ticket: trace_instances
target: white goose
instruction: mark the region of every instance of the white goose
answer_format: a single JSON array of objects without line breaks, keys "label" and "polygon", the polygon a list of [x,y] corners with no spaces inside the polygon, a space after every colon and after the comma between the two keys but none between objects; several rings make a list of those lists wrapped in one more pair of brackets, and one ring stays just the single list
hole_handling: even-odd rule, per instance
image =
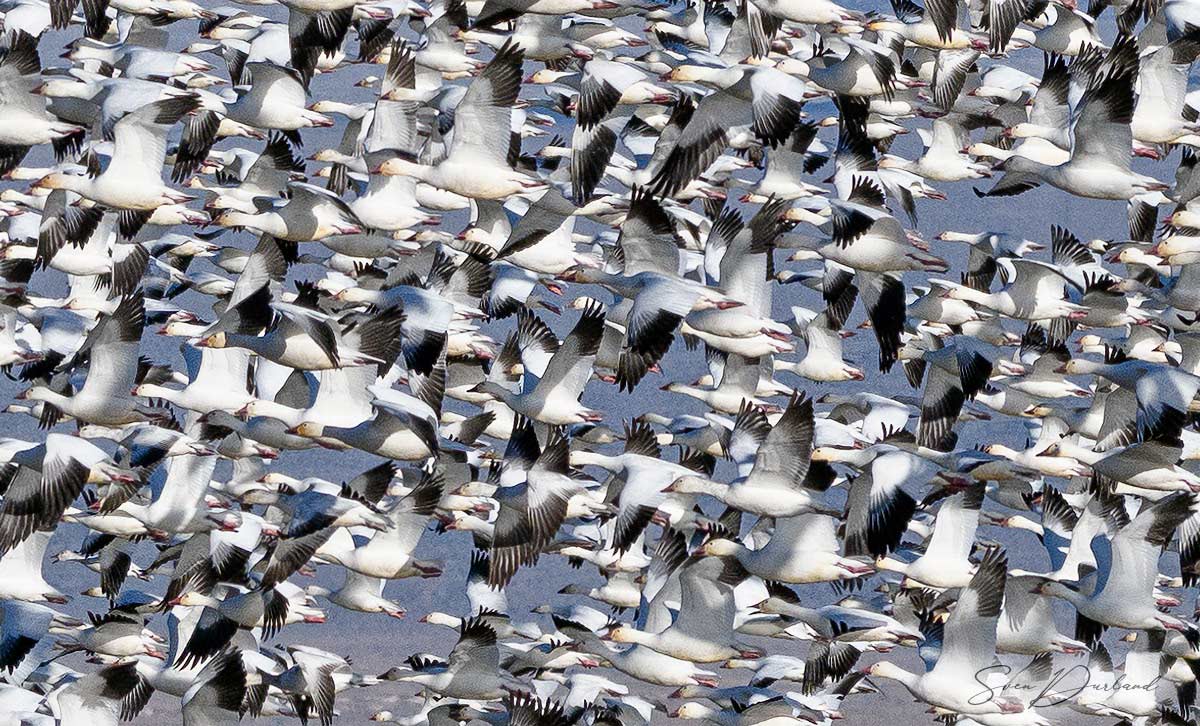
[{"label": "white goose", "polygon": [[[1200,642],[1200,633],[1194,625],[1158,609],[1154,596],[1159,553],[1178,525],[1189,516],[1193,503],[1190,495],[1177,494],[1145,506],[1131,522],[1117,530],[1111,538],[1099,537],[1090,541],[1098,569],[1094,578],[1085,578],[1077,588],[1056,580],[1046,580],[1035,588],[1036,592],[1066,599],[1077,610],[1077,632],[1084,634],[1084,642],[1092,643],[1110,626],[1153,631],[1175,630],[1185,634],[1191,642]],[[1090,592],[1085,589],[1090,580]]]},{"label": "white goose", "polygon": [[[91,164],[86,175],[68,174],[56,172],[44,177],[34,184],[34,188],[65,189],[144,221],[159,206],[189,201],[191,196],[172,189],[163,183],[162,170],[167,150],[167,134],[176,122],[199,107],[199,101],[192,97],[181,96],[157,101],[134,111],[117,122],[113,128],[114,141],[113,152],[108,165],[101,170],[97,161]],[[121,226],[127,237],[137,228],[132,221]]]},{"label": "white goose", "polygon": [[448,154],[438,165],[430,166],[419,163],[413,158],[397,157],[384,162],[375,171],[380,174],[412,176],[435,187],[470,198],[501,199],[542,187],[544,183],[515,170],[506,162],[507,144],[495,143],[494,139],[507,139],[510,130],[513,105],[520,87],[523,54],[519,46],[509,43],[499,50],[484,71],[474,79],[455,111],[455,130]]},{"label": "white goose", "polygon": [[961,677],[963,673],[985,673],[993,664],[995,650],[997,621],[1000,616],[1006,580],[1007,559],[1002,551],[995,549],[989,551],[959,598],[958,603],[946,622],[942,647],[935,663],[923,674],[914,674],[889,661],[877,662],[863,670],[868,674],[899,681],[913,696],[936,707],[967,715],[1018,713],[1025,709],[1020,703],[1000,694],[998,689],[991,691]]}]

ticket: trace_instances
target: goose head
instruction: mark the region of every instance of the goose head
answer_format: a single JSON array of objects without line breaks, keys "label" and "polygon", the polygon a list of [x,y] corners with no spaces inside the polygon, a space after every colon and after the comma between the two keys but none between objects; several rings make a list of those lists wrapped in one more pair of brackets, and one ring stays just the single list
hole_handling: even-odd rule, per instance
[{"label": "goose head", "polygon": [[718,714],[715,709],[698,702],[693,701],[682,704],[669,715],[674,718],[689,719],[694,720],[715,718]]},{"label": "goose head", "polygon": [[31,185],[31,189],[42,189],[46,190],[63,189],[73,191],[77,190],[84,182],[85,178],[81,176],[59,172],[53,172],[40,178]]},{"label": "goose head", "polygon": [[487,395],[493,398],[502,400],[511,396],[511,392],[502,385],[494,381],[482,381],[469,390],[473,393],[478,393]]},{"label": "goose head", "polygon": [[722,557],[730,557],[735,556],[743,549],[742,545],[733,540],[725,538],[717,538],[708,541],[702,548],[703,554],[708,555]]},{"label": "goose head", "polygon": [[376,173],[386,176],[404,176],[420,178],[424,175],[423,171],[425,167],[417,162],[415,157],[411,156],[397,156],[386,160],[371,172]]},{"label": "goose head", "polygon": [[878,32],[880,31],[893,33],[904,34],[908,25],[896,18],[888,17],[880,17],[869,22],[864,26],[866,30]]},{"label": "goose head", "polygon": [[567,282],[574,282],[584,284],[595,284],[602,283],[607,280],[611,275],[598,268],[580,265],[574,265],[558,275],[556,279]]},{"label": "goose head", "polygon": [[322,436],[325,428],[323,424],[312,421],[306,421],[289,430],[290,433],[307,438],[318,438]]},{"label": "goose head", "polygon": [[736,69],[726,69],[689,64],[682,64],[666,74],[665,80],[681,83],[699,83],[723,85],[722,81],[727,81],[733,70],[737,77],[741,77],[741,71]]},{"label": "goose head", "polygon": [[48,401],[57,394],[46,386],[39,385],[35,385],[27,389],[16,394],[14,398],[18,400],[43,401]]},{"label": "goose head", "polygon": [[[1187,234],[1174,234],[1163,238],[1150,250],[1151,254],[1163,259],[1167,259],[1179,255],[1195,252],[1200,248],[1200,240],[1195,236]],[[1182,211],[1175,216],[1183,215]],[[1200,222],[1200,216],[1195,221]]]},{"label": "goose head", "polygon": [[860,447],[851,447],[833,446],[831,445],[814,447],[809,458],[813,461],[824,462],[842,462],[847,463],[856,461],[863,458],[863,449]]},{"label": "goose head", "polygon": [[30,92],[34,94],[52,98],[91,98],[96,90],[96,85],[75,79],[57,78],[44,81]]},{"label": "goose head", "polygon": [[1066,583],[1055,580],[1045,579],[1035,584],[1029,591],[1031,594],[1062,598],[1071,601],[1080,597],[1080,593],[1078,589]]},{"label": "goose head", "polygon": [[662,491],[669,493],[692,494],[709,494],[715,491],[724,490],[726,486],[707,478],[691,475],[686,475],[676,479]]},{"label": "goose head", "polygon": [[225,332],[218,332],[204,337],[195,342],[194,346],[203,348],[222,349],[227,347],[227,336]]},{"label": "goose head", "polygon": [[335,121],[331,118],[320,113],[306,109],[300,109],[297,113],[304,123],[305,126],[322,128],[335,126]]},{"label": "goose head", "polygon": [[199,591],[189,591],[169,601],[169,605],[175,606],[192,607],[198,606],[219,607],[220,602],[208,595],[201,594]]},{"label": "goose head", "polygon": [[636,629],[627,625],[620,625],[611,629],[603,639],[618,643],[639,643],[653,637],[652,635]]},{"label": "goose head", "polygon": [[884,154],[877,160],[878,168],[883,169],[908,169],[913,166],[913,162],[891,154]]},{"label": "goose head", "polygon": [[[249,226],[259,215],[243,211],[232,207],[228,207],[211,219],[211,223],[221,227],[240,227]],[[211,200],[209,204],[214,204],[217,200]],[[219,209],[222,207],[209,207],[213,209]]]},{"label": "goose head", "polygon": [[212,512],[206,515],[207,522],[213,530],[218,530],[224,532],[237,532],[241,525],[241,518],[238,513],[232,510],[223,510],[225,511]]},{"label": "goose head", "polygon": [[547,68],[536,71],[527,77],[524,82],[539,85],[554,83],[560,80],[577,74],[577,71],[558,71]]},{"label": "goose head", "polygon": [[172,202],[158,207],[154,210],[148,223],[154,225],[164,226],[189,225],[204,225],[210,222],[209,215],[201,211],[190,209],[179,203]]},{"label": "goose head", "polygon": [[439,611],[434,611],[420,617],[418,622],[458,629],[462,621],[462,619]]},{"label": "goose head", "polygon": [[1104,369],[1105,364],[1100,362],[1081,358],[1073,358],[1057,368],[1054,372],[1065,375],[1075,375],[1094,374]]},{"label": "goose head", "polygon": [[345,160],[347,156],[334,149],[327,148],[317,152],[310,157],[310,160],[320,162],[341,162]]},{"label": "goose head", "polygon": [[635,82],[622,93],[622,99],[625,103],[634,105],[651,104],[664,104],[672,102],[675,96],[671,90],[654,84],[647,80]]},{"label": "goose head", "polygon": [[1005,130],[1004,135],[1010,138],[1038,138],[1045,137],[1052,130],[1040,125],[1028,122],[1021,122]]},{"label": "goose head", "polygon": [[1057,635],[1051,642],[1051,651],[1062,653],[1069,655],[1077,655],[1090,652],[1090,648],[1085,644],[1079,641],[1071,639],[1061,635]]}]

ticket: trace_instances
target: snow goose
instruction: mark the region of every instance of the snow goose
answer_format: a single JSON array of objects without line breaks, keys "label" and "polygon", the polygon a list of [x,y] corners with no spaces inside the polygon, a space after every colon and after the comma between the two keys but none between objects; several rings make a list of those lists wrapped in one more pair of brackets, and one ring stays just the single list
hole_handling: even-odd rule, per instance
[{"label": "snow goose", "polygon": [[[734,301],[722,292],[696,285],[678,276],[679,242],[673,223],[660,203],[643,190],[635,190],[617,245],[626,257],[621,276],[594,268],[577,268],[560,277],[577,282],[596,283],[632,301],[624,321],[625,339],[617,366],[617,383],[624,390],[632,390],[645,374],[668,351],[674,336],[670,334],[690,313],[739,307],[743,301]],[[726,267],[731,275],[736,274],[739,258],[732,253]],[[762,324],[752,324],[752,334],[761,330]],[[703,321],[692,317],[698,327],[704,325]]]},{"label": "snow goose", "polygon": [[[909,270],[944,271],[949,267],[944,260],[924,252],[912,242],[897,220],[884,209],[884,196],[882,188],[868,177],[856,177],[849,195],[845,200],[830,201],[830,240],[816,248],[815,253],[825,259],[856,270],[878,274]],[[812,252],[803,250],[791,259],[812,259]]]},{"label": "snow goose", "polygon": [[833,2],[827,0],[811,3],[803,3],[792,0],[765,0],[756,4],[763,12],[798,23],[809,24],[837,24],[844,21],[853,21],[862,19],[857,11],[849,10]]},{"label": "snow goose", "polygon": [[906,581],[939,588],[960,587],[970,580],[974,566],[969,559],[974,543],[984,496],[984,487],[977,486],[953,495],[946,499],[938,513],[925,551],[907,563],[896,557],[889,557],[877,563],[878,568],[903,572]]},{"label": "snow goose", "polygon": [[705,81],[720,89],[704,97],[698,104],[649,183],[651,189],[661,195],[673,196],[701,174],[743,130],[749,129],[751,135],[774,147],[790,136],[799,117],[799,108],[805,100],[806,86],[798,79],[769,66],[718,68],[690,65],[677,67],[670,76],[674,81]]},{"label": "snow goose", "polygon": [[550,440],[526,472],[525,481],[498,490],[496,496],[499,506],[491,548],[488,581],[493,587],[501,587],[507,584],[520,566],[536,564],[541,553],[554,538],[565,517],[568,502],[580,489],[580,485],[570,478],[568,442],[561,436]]},{"label": "snow goose", "polygon": [[988,43],[985,39],[973,36],[959,27],[959,4],[955,2],[929,2],[924,9],[914,3],[898,0],[892,3],[896,18],[883,17],[872,20],[866,24],[866,30],[890,32],[905,38],[909,43],[926,48],[948,50],[953,50],[971,47],[986,49]]},{"label": "snow goose", "polygon": [[265,329],[263,336],[243,332],[215,332],[196,341],[199,347],[222,349],[228,347],[244,348],[278,364],[299,370],[320,371],[352,366],[378,365],[385,358],[381,355],[374,355],[398,341],[399,326],[403,321],[403,313],[399,307],[391,307],[364,321],[361,330],[355,330],[359,348],[350,348],[337,322],[324,313],[301,304],[271,301],[266,286],[246,300],[242,308],[244,314],[251,313],[256,331]]},{"label": "snow goose", "polygon": [[[398,502],[393,502],[385,517],[389,527],[375,533],[365,544],[356,546],[352,543],[348,551],[336,549],[340,542],[333,541],[319,551],[318,557],[343,565],[351,572],[369,578],[393,579],[411,574],[427,577],[440,575],[440,567],[416,560],[414,553],[429,520],[442,495],[443,481],[439,475],[427,475]],[[347,533],[338,533],[343,539]]]},{"label": "snow goose", "polygon": [[817,126],[808,122],[801,122],[785,142],[768,152],[765,172],[761,180],[749,186],[740,201],[764,204],[771,198],[789,200],[821,194],[820,187],[802,181],[801,177],[804,172],[812,173],[829,158],[821,152],[826,149],[816,138]]},{"label": "snow goose", "polygon": [[305,85],[298,72],[272,63],[264,62],[252,62],[245,65],[245,70],[249,77],[250,85],[235,87],[237,99],[226,107],[227,118],[258,129],[280,131],[296,145],[300,145],[299,129],[332,126],[335,121],[324,115],[307,109]]},{"label": "snow goose", "polygon": [[639,644],[624,650],[611,650],[596,633],[577,623],[556,617],[554,622],[560,633],[578,642],[581,650],[602,659],[620,672],[653,684],[674,687],[696,685],[717,686],[714,672],[701,669],[693,662],[668,655]]},{"label": "snow goose", "polygon": [[207,661],[218,654],[237,637],[239,630],[247,631],[261,627],[261,639],[266,640],[282,627],[288,612],[288,599],[272,589],[248,589],[240,592],[237,588],[228,588],[226,598],[220,599],[194,591],[185,593],[168,603],[173,606],[204,608],[200,618],[172,665],[184,670]]},{"label": "snow goose", "polygon": [[299,417],[305,419],[289,431],[295,434],[312,439],[327,448],[343,448],[352,447],[378,455],[405,461],[422,460],[436,454],[440,450],[438,419],[442,392],[437,389],[437,375],[428,380],[428,385],[414,390],[415,396],[375,383],[367,389],[374,396],[370,400],[370,406],[375,412],[374,416],[358,422],[347,420],[342,424],[322,418],[320,408],[314,406]]},{"label": "snow goose", "polygon": [[228,158],[210,159],[221,187],[206,187],[194,179],[190,184],[190,188],[198,188],[215,195],[206,202],[206,209],[235,209],[249,214],[256,212],[255,197],[280,197],[290,181],[302,181],[303,161],[295,156],[287,138],[280,134],[272,134],[267,140],[265,148],[259,154],[240,147],[231,151]]},{"label": "snow goose", "polygon": [[1097,537],[1090,542],[1097,564],[1097,571],[1089,592],[1084,591],[1082,581],[1078,589],[1062,582],[1047,579],[1034,587],[1035,592],[1065,599],[1077,610],[1077,637],[1090,645],[1095,642],[1108,626],[1151,631],[1177,630],[1186,635],[1190,642],[1196,642],[1200,634],[1193,625],[1158,609],[1153,595],[1160,551],[1173,534],[1176,527],[1188,517],[1194,502],[1189,494],[1175,494],[1148,505],[1123,527],[1111,525],[1115,531],[1111,538]]},{"label": "snow goose", "polygon": [[145,383],[133,388],[132,395],[166,400],[177,406],[194,411],[201,415],[216,411],[236,412],[254,399],[246,389],[227,388],[228,381],[245,381],[249,370],[250,356],[242,350],[225,350],[205,348],[199,350],[184,344],[180,349],[189,373],[188,385],[181,390]]},{"label": "snow goose", "polygon": [[[471,26],[466,3],[462,0],[446,0],[433,8],[433,17],[425,21],[422,35],[414,58],[418,66],[452,78],[466,77],[484,68],[486,64],[472,57],[466,45],[458,42],[458,34]],[[440,85],[440,79],[435,76],[434,83]]]},{"label": "snow goose", "polygon": [[671,714],[674,718],[705,721],[723,726],[748,726],[752,724],[769,723],[783,726],[787,724],[821,723],[820,715],[815,711],[792,701],[786,697],[778,695],[773,697],[764,696],[745,704],[734,702],[731,710],[719,709],[694,701],[686,702],[674,710]]},{"label": "snow goose", "polygon": [[1080,358],[1073,358],[1060,367],[1059,371],[1068,375],[1079,374],[1092,374],[1106,379],[1136,394],[1136,413],[1135,432],[1139,440],[1148,440],[1160,437],[1169,438],[1182,427],[1178,422],[1185,418],[1200,390],[1200,379],[1185,371],[1168,365],[1128,359],[1119,351],[1108,350],[1103,362]]},{"label": "snow goose", "polygon": [[921,401],[921,412],[917,427],[917,445],[935,448],[943,447],[949,437],[966,401],[986,386],[992,371],[993,365],[973,340],[964,336],[959,336],[949,345],[925,353],[924,360],[928,371]]},{"label": "snow goose", "polygon": [[455,128],[448,155],[435,165],[421,164],[412,158],[396,157],[383,162],[373,173],[412,176],[432,186],[470,198],[487,199],[501,199],[545,186],[542,182],[512,168],[507,159],[507,144],[486,143],[485,139],[508,138],[513,106],[520,87],[523,52],[519,46],[509,43],[499,50],[483,72],[473,80],[454,112]]},{"label": "snow goose", "polygon": [[662,103],[671,100],[670,90],[652,83],[641,69],[625,63],[602,59],[594,59],[585,63],[579,83],[579,94],[575,102],[576,125],[571,138],[571,167],[572,197],[578,203],[584,203],[590,198],[601,180],[615,148],[616,136],[631,121],[616,107],[621,106],[634,106],[645,103]]},{"label": "snow goose", "polygon": [[18,0],[6,4],[4,10],[6,22],[6,29],[11,32],[22,31],[36,38],[41,36],[45,31],[51,28],[52,20],[48,3],[37,0]]},{"label": "snow goose", "polygon": [[743,511],[769,517],[790,517],[824,508],[819,491],[806,487],[810,470],[814,425],[811,399],[795,394],[780,418],[771,427],[762,411],[751,405],[743,405],[729,443],[729,452],[739,464],[739,476],[732,484],[723,484],[703,477],[687,476],[677,479],[667,491],[683,494],[707,494]]},{"label": "snow goose", "polygon": [[106,215],[102,209],[95,207],[84,209],[67,206],[67,191],[55,190],[48,195],[39,230],[35,262],[38,267],[47,267],[61,271],[69,275],[84,276],[93,275],[98,277],[97,283],[105,285],[114,296],[129,295],[138,286],[145,271],[150,252],[140,245],[115,245],[117,220],[115,215]]},{"label": "snow goose", "polygon": [[619,493],[610,493],[618,508],[610,546],[618,552],[628,551],[646,527],[658,506],[665,498],[663,491],[679,477],[693,475],[695,470],[663,459],[654,431],[645,423],[636,422],[626,427],[624,453],[617,455],[608,455],[586,451],[571,451],[570,464],[576,467],[593,465],[619,476],[621,483]]},{"label": "snow goose", "polygon": [[45,602],[64,605],[69,599],[45,580],[42,570],[45,556],[52,532],[44,530],[36,530],[28,537],[0,557],[0,575],[3,575],[3,584],[0,588],[0,595],[5,600],[23,601],[34,603]]},{"label": "snow goose", "polygon": [[161,417],[162,412],[141,405],[130,396],[137,376],[137,351],[144,327],[145,310],[142,295],[135,293],[120,299],[112,314],[102,316],[89,335],[86,345],[90,351],[90,363],[84,385],[73,395],[67,396],[43,385],[35,385],[21,395],[25,399],[44,402],[63,414],[82,421],[103,425],[117,426]]},{"label": "snow goose", "polygon": [[5,454],[8,463],[5,468],[7,497],[0,511],[0,550],[6,551],[36,531],[47,528],[59,518],[66,507],[77,498],[86,483],[132,482],[137,481],[130,473],[114,465],[106,453],[94,445],[79,438],[52,433],[46,435],[44,442],[34,445],[8,439]]},{"label": "snow goose", "polygon": [[418,655],[408,660],[413,670],[391,669],[380,677],[386,680],[417,684],[444,697],[480,700],[500,698],[504,696],[507,679],[499,667],[500,655],[495,631],[478,616],[463,621],[458,640],[446,661],[430,656]]},{"label": "snow goose", "polygon": [[86,175],[55,172],[37,181],[34,188],[63,189],[75,192],[99,204],[116,209],[122,218],[121,231],[124,236],[131,237],[150,217],[154,210],[160,206],[188,201],[192,197],[165,186],[162,179],[162,168],[166,155],[166,135],[174,124],[198,107],[198,100],[186,95],[157,101],[134,111],[117,122],[113,128],[114,141],[113,154],[107,166],[101,169],[94,154]]},{"label": "snow goose", "polygon": [[1104,45],[1096,30],[1094,18],[1087,14],[1072,7],[1068,4],[1054,2],[1048,4],[1042,14],[1046,19],[1040,28],[1035,25],[1033,30],[1017,27],[1012,37],[1022,42],[1028,42],[1047,53],[1068,56],[1077,56],[1086,48],[1090,46],[1102,47]]},{"label": "snow goose", "polygon": [[[501,243],[496,252],[496,258],[544,275],[560,275],[575,266],[596,267],[598,263],[593,255],[577,251],[574,231],[578,209],[557,190],[549,189],[535,199],[531,200],[520,219],[510,227],[508,238]],[[519,211],[526,200],[514,199],[507,207]],[[555,286],[550,282],[548,289]],[[464,233],[471,240],[471,235]]]},{"label": "snow goose", "polygon": [[946,621],[942,647],[935,663],[923,674],[913,674],[888,661],[877,662],[863,671],[868,674],[899,681],[916,698],[933,706],[969,716],[1020,712],[1024,706],[1008,697],[998,695],[997,690],[984,689],[985,698],[980,698],[979,684],[963,682],[961,673],[983,673],[992,666],[995,652],[996,625],[1001,612],[1007,572],[1007,558],[1001,550],[993,549],[988,551],[977,571],[961,594],[957,605]]},{"label": "snow goose", "polygon": [[1183,116],[1187,71],[1195,56],[1191,41],[1184,39],[1147,52],[1140,58],[1138,77],[1138,97],[1131,123],[1132,137],[1142,143],[1153,145],[1177,142],[1200,131],[1200,126],[1184,120]]},{"label": "snow goose", "polygon": [[23,31],[9,33],[7,50],[0,60],[0,107],[3,111],[4,122],[0,127],[0,173],[8,173],[18,166],[31,147],[48,143],[52,144],[57,157],[61,158],[71,151],[77,152],[81,147],[83,128],[60,121],[47,110],[45,100],[33,93],[41,67],[37,49],[37,39]]},{"label": "snow goose", "polygon": [[595,11],[614,9],[616,4],[607,0],[489,0],[483,4],[474,24],[479,27],[488,27],[527,14],[563,15],[591,10]]},{"label": "snow goose", "polygon": [[49,636],[64,635],[69,629],[82,625],[79,621],[45,606],[12,600],[7,600],[0,607],[0,662],[15,682],[22,683],[41,661],[52,655],[53,642]]},{"label": "snow goose", "polygon": [[144,682],[138,673],[136,661],[130,661],[107,666],[99,671],[85,675],[76,674],[46,696],[46,700],[50,711],[62,722],[105,724],[117,724],[119,716],[130,720],[141,711],[152,692],[145,688]]},{"label": "snow goose", "polygon": [[931,131],[918,130],[926,147],[923,155],[914,162],[896,156],[884,155],[879,162],[879,169],[895,168],[912,172],[932,181],[952,182],[991,176],[989,167],[972,161],[962,150],[968,146],[968,129],[964,125],[966,120],[950,114],[934,120]]},{"label": "snow goose", "polygon": [[[865,609],[865,603],[856,603],[851,598],[836,604],[813,608],[804,606],[791,588],[773,582],[767,584],[768,598],[756,606],[761,612],[782,615],[816,641],[806,661],[800,662],[789,656],[769,656],[756,664],[756,678],[769,677],[769,673],[788,673],[782,677],[803,683],[806,689],[814,688],[828,678],[839,678],[848,673],[864,646],[877,650],[883,650],[892,645],[915,646],[923,639],[922,634],[890,616]],[[744,667],[750,664],[728,663],[726,667]]]},{"label": "snow goose", "polygon": [[307,85],[322,55],[337,54],[357,11],[369,19],[379,21],[391,20],[391,12],[360,0],[287,0],[284,4],[288,9],[288,30],[291,64]]},{"label": "snow goose", "polygon": [[1170,185],[1130,171],[1130,154],[1133,139],[1130,127],[1134,111],[1133,87],[1137,70],[1136,43],[1127,40],[1116,44],[1088,82],[1085,92],[1072,110],[1070,121],[1070,159],[1054,166],[1016,155],[1000,165],[1006,174],[987,192],[976,191],[981,196],[1008,196],[1024,192],[1045,182],[1078,196],[1099,199],[1126,200],[1148,192],[1169,190]]},{"label": "snow goose", "polygon": [[803,338],[806,348],[804,357],[796,363],[776,358],[772,361],[774,369],[788,371],[811,380],[828,382],[866,379],[863,371],[847,363],[843,357],[842,333],[839,329],[843,321],[837,318],[838,310],[831,306],[818,313],[793,305],[792,312],[798,334]]},{"label": "snow goose", "polygon": [[181,698],[181,713],[183,724],[229,724],[239,718],[248,697],[246,670],[240,653],[230,649],[208,662]]},{"label": "snow goose", "polygon": [[880,97],[886,102],[893,97],[896,78],[896,67],[889,51],[880,45],[855,38],[846,38],[846,54],[841,58],[831,55],[815,56],[797,67],[814,83],[832,94],[850,97]]},{"label": "snow goose", "polygon": [[[758,357],[789,350],[791,346],[786,339],[791,330],[770,318],[772,290],[768,283],[769,255],[780,236],[792,224],[783,218],[782,211],[786,204],[779,200],[772,200],[762,206],[748,222],[743,223],[741,216],[728,208],[718,216],[705,243],[705,275],[713,285],[719,285],[723,293],[743,304],[732,308],[694,311],[685,318],[685,333],[695,335],[717,350],[749,357]],[[765,337],[778,342],[763,348],[755,348],[756,343]]]},{"label": "snow goose", "polygon": [[1050,330],[1056,341],[1063,336],[1062,328],[1073,320],[1082,320],[1090,311],[1082,305],[1069,300],[1068,291],[1083,292],[1082,288],[1066,274],[1063,265],[1019,258],[1001,258],[995,263],[1005,286],[995,292],[983,291],[949,281],[937,280],[948,298],[967,301],[1012,318],[1036,322]]},{"label": "snow goose", "polygon": [[850,485],[846,508],[845,555],[849,557],[873,556],[879,559],[898,546],[916,509],[920,497],[919,484],[935,476],[942,477],[936,466],[923,458],[885,443],[877,443],[864,449],[849,449],[833,446],[821,446],[814,449],[813,460],[819,462],[838,462],[855,467],[861,474]]},{"label": "snow goose", "polygon": [[463,33],[464,40],[477,41],[498,50],[509,37],[523,49],[527,58],[550,63],[574,57],[589,61],[593,54],[592,49],[583,44],[577,44],[564,30],[561,17],[536,14],[524,14],[514,24],[512,36],[508,36],[484,31],[480,29],[471,29]]},{"label": "snow goose", "polygon": [[714,539],[705,544],[704,552],[711,555],[735,557],[747,571],[766,580],[790,583],[805,583],[835,581],[860,577],[873,571],[872,566],[840,556],[835,521],[831,516],[817,514],[777,518],[775,528],[767,544],[760,548],[752,550],[730,539]]},{"label": "snow goose", "polygon": [[149,634],[142,617],[114,610],[102,615],[89,613],[90,624],[70,634],[63,644],[68,651],[85,650],[89,652],[116,658],[125,658],[136,655],[142,654],[161,659],[166,655],[156,647],[156,642]]},{"label": "snow goose", "polygon": [[604,328],[604,308],[597,305],[587,308],[563,343],[546,362],[543,371],[525,369],[521,390],[513,391],[495,381],[487,380],[475,386],[479,391],[494,397],[522,416],[550,425],[562,425],[601,420],[601,414],[582,405],[579,400],[591,375],[591,370]]},{"label": "snow goose", "polygon": [[1010,574],[1005,589],[1005,599],[997,634],[997,651],[1030,655],[1049,652],[1077,655],[1087,650],[1088,645],[1059,633],[1054,621],[1050,597],[1032,592],[1040,583],[1038,576],[1026,574]]},{"label": "snow goose", "polygon": [[255,198],[255,211],[250,213],[230,208],[214,218],[213,222],[224,227],[247,227],[282,240],[294,242],[319,241],[333,235],[353,235],[363,232],[362,223],[347,204],[329,191],[301,182],[290,182],[285,189],[283,199]]}]

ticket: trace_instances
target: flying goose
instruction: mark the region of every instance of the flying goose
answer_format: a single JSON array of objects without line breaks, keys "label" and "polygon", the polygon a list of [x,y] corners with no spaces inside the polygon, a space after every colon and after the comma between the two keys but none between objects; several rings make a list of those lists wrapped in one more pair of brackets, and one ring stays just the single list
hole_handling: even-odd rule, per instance
[{"label": "flying goose", "polygon": [[995,628],[1000,615],[1006,580],[1007,558],[1001,550],[993,549],[988,552],[976,573],[963,591],[957,606],[946,621],[942,645],[935,661],[924,674],[913,674],[888,661],[880,661],[864,669],[866,674],[897,680],[916,697],[937,707],[964,714],[989,714],[1018,713],[1025,708],[1009,696],[1002,696],[995,690],[987,690],[985,698],[973,698],[978,692],[977,684],[965,684],[959,677],[962,672],[980,673],[991,667],[995,649]]},{"label": "flying goose", "polygon": [[506,138],[511,124],[512,108],[520,87],[523,50],[511,42],[500,49],[484,71],[474,79],[454,111],[455,125],[454,136],[446,157],[435,165],[423,164],[413,158],[395,157],[383,162],[376,170],[379,174],[412,176],[435,187],[471,198],[500,199],[542,187],[544,183],[512,168],[507,159],[507,145],[486,143],[487,139]]},{"label": "flying goose", "polygon": [[698,476],[686,476],[675,480],[668,491],[684,494],[707,494],[743,511],[771,517],[789,517],[825,509],[818,482],[813,482],[814,488],[808,488],[814,427],[812,400],[800,395],[794,395],[780,418],[771,426],[762,410],[748,404],[742,406],[727,449],[739,466],[739,477],[728,485]]},{"label": "flying goose", "polygon": [[162,182],[162,167],[166,156],[167,134],[175,123],[199,107],[199,101],[193,97],[180,96],[157,101],[130,113],[113,126],[113,152],[108,165],[103,167],[95,153],[89,156],[86,174],[51,173],[35,183],[35,188],[68,190],[116,210],[121,217],[120,229],[123,236],[130,237],[148,220],[155,209],[164,205],[187,202],[191,196],[170,188]]},{"label": "flying goose", "polygon": [[53,146],[56,156],[60,159],[70,152],[78,152],[81,147],[83,129],[73,124],[62,122],[46,109],[46,101],[33,93],[41,69],[37,37],[8,25],[7,49],[0,63],[0,107],[4,108],[5,126],[0,131],[0,173],[8,173],[20,164],[31,147],[49,143]]},{"label": "flying goose", "polygon": [[1172,615],[1160,612],[1154,604],[1153,589],[1160,549],[1172,535],[1176,527],[1188,517],[1193,504],[1190,494],[1175,494],[1148,506],[1122,527],[1114,519],[1115,513],[1109,512],[1110,527],[1115,530],[1111,538],[1104,536],[1092,539],[1091,544],[1097,568],[1094,578],[1081,582],[1077,589],[1055,580],[1044,580],[1033,589],[1038,593],[1065,599],[1077,609],[1076,637],[1091,646],[1107,627],[1115,626],[1154,631],[1178,630],[1194,642],[1198,636],[1194,627]]}]

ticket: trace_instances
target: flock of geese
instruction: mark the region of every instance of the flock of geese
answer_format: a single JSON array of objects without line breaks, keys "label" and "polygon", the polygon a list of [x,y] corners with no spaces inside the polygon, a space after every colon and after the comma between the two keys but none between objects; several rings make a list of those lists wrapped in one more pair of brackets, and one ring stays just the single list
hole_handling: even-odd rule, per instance
[{"label": "flock of geese", "polygon": [[[328,725],[351,706],[406,726],[646,726],[672,717],[726,726],[786,726],[901,717],[990,726],[1041,726],[1056,722],[1195,723],[1200,662],[1200,631],[1194,613],[1200,556],[1200,90],[1189,91],[1190,68],[1200,51],[1200,0],[1004,0],[899,0],[870,12],[824,0],[483,0],[246,0],[235,7],[175,0],[4,0],[0,60],[0,351],[6,411],[0,437],[0,724],[98,726],[136,719],[201,726],[270,718]],[[1041,227],[1031,240],[958,212],[955,229],[917,231],[922,208],[975,202],[971,189]],[[1083,240],[1062,223],[1063,193],[1091,200],[1107,238]],[[370,613],[371,632],[354,639],[315,626],[336,609]],[[843,341],[853,335],[869,360],[848,360]],[[413,612],[405,590],[439,606]],[[371,654],[348,652],[341,641],[376,644]],[[387,671],[355,665],[384,656]]]}]

